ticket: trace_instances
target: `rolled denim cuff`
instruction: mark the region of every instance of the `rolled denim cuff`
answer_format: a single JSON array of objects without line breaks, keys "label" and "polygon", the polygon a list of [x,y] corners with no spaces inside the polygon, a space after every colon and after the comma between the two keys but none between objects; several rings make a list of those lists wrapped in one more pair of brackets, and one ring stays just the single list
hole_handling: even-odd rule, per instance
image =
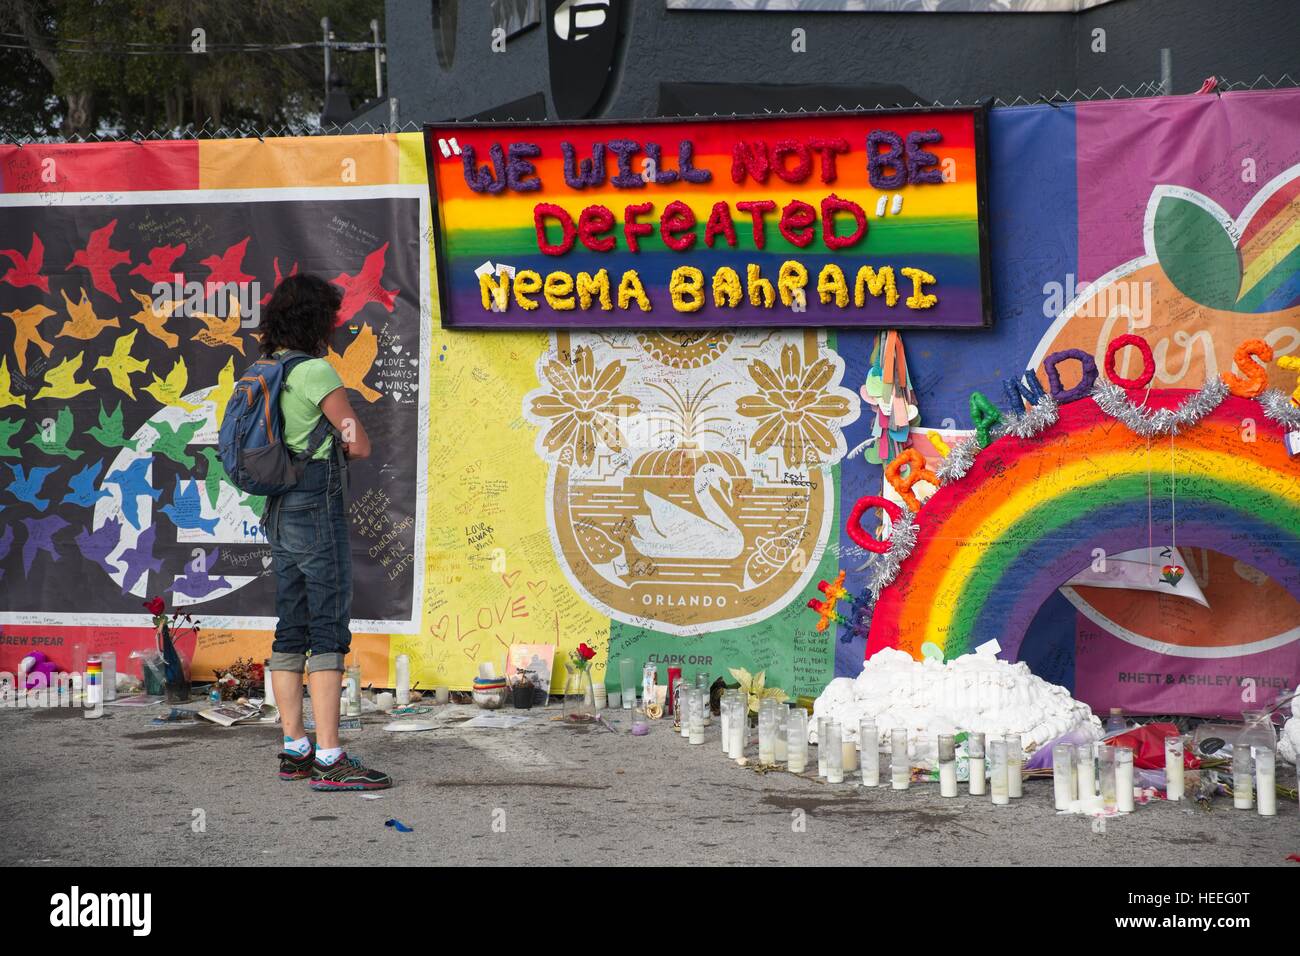
[{"label": "rolled denim cuff", "polygon": [[344,654],[336,652],[317,653],[313,652],[307,660],[306,666],[308,674],[320,671],[336,671],[341,672],[345,671],[344,662]]},{"label": "rolled denim cuff", "polygon": [[279,651],[273,651],[270,659],[269,670],[274,671],[289,671],[302,675],[308,657],[303,653],[294,653]]}]

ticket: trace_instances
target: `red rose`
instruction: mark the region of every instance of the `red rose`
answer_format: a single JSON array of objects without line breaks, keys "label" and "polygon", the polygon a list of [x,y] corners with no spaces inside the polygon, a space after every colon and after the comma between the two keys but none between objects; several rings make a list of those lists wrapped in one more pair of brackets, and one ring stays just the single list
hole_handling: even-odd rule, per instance
[{"label": "red rose", "polygon": [[160,597],[155,597],[142,605],[154,615],[159,615],[165,612],[165,601]]},{"label": "red rose", "polygon": [[578,654],[584,660],[588,661],[594,658],[596,653],[594,650],[584,643],[581,643],[578,648]]}]

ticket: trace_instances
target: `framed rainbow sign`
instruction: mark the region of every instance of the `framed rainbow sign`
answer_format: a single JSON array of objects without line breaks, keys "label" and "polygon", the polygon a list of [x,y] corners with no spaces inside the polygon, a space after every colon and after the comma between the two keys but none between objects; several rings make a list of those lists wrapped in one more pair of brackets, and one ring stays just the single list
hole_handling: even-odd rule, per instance
[{"label": "framed rainbow sign", "polygon": [[961,108],[565,124],[461,124],[425,126],[442,322],[448,328],[700,328],[750,326],[985,329],[991,321],[985,177],[985,109]]}]

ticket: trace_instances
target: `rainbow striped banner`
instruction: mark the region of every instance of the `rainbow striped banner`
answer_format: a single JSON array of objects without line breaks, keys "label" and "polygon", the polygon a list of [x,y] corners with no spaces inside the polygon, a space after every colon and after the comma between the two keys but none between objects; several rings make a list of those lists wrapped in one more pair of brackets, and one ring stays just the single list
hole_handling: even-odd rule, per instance
[{"label": "rainbow striped banner", "polygon": [[986,113],[979,108],[625,122],[425,126],[443,326],[463,328],[691,328],[769,326],[884,328],[986,328],[991,320],[984,168]]}]

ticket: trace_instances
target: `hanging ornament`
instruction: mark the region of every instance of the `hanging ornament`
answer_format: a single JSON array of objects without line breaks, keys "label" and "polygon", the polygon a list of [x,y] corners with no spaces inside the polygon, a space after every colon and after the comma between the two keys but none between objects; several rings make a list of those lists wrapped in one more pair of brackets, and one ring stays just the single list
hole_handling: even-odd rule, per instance
[{"label": "hanging ornament", "polygon": [[1165,583],[1176,589],[1185,574],[1185,568],[1180,565],[1172,565],[1166,564],[1162,569],[1161,580]]},{"label": "hanging ornament", "polygon": [[871,366],[859,393],[863,401],[871,411],[872,432],[870,438],[849,451],[848,458],[861,453],[866,461],[873,464],[883,464],[892,460],[910,444],[910,428],[920,421],[917,399],[911,383],[901,337],[897,332],[882,332],[877,337],[871,355]]},{"label": "hanging ornament", "polygon": [[1123,388],[1112,383],[1097,382],[1092,395],[1098,406],[1105,414],[1121,422],[1137,435],[1148,438],[1173,435],[1181,429],[1194,425],[1217,408],[1228,394],[1228,387],[1221,378],[1215,377],[1190,396],[1176,409],[1149,409],[1135,404]]}]

